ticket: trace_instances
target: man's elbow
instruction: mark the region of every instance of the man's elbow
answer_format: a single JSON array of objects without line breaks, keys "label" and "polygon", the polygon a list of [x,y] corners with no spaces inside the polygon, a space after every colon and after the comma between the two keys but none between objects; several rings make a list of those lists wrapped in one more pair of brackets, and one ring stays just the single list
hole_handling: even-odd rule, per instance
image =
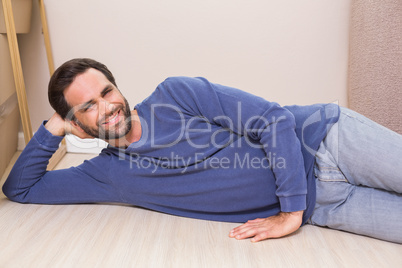
[{"label": "man's elbow", "polygon": [[10,185],[7,184],[7,182],[2,186],[2,190],[5,196],[10,200],[16,202],[23,203],[27,203],[27,201],[25,199],[26,193],[19,191]]}]

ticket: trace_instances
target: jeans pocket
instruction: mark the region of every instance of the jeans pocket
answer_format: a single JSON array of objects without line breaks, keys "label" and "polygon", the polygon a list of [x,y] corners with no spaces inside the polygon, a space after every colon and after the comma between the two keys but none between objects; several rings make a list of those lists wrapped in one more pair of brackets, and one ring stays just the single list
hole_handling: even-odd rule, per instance
[{"label": "jeans pocket", "polygon": [[324,159],[320,157],[316,156],[316,159],[314,169],[314,173],[316,178],[321,181],[334,182],[348,182],[346,178],[339,168],[338,168],[336,164],[331,162],[329,159]]}]

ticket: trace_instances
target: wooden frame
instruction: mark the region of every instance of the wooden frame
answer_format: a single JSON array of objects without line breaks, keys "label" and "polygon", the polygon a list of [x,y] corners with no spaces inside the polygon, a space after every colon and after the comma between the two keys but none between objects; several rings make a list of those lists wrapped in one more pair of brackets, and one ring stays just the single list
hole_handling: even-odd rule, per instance
[{"label": "wooden frame", "polygon": [[43,0],[39,0],[39,5],[41,20],[43,31],[44,38],[47,56],[48,64],[49,68],[50,76],[54,73],[55,67],[54,69],[54,64],[52,52],[51,47],[49,34],[46,16],[44,2]]},{"label": "wooden frame", "polygon": [[[26,92],[22,68],[16,32],[11,0],[2,0],[7,36],[11,58],[13,72],[20,112],[24,135],[25,143],[27,144],[33,135],[30,118],[28,107]],[[38,0],[43,32],[50,75],[52,75],[54,71],[54,65],[50,42],[49,34],[44,4],[43,0]],[[64,138],[60,147],[49,161],[48,169],[53,169],[56,165],[66,153],[66,146]]]},{"label": "wooden frame", "polygon": [[14,18],[12,9],[11,0],[2,0],[3,10],[5,21],[7,36],[11,58],[13,72],[16,90],[23,129],[25,142],[28,143],[33,136],[32,131],[31,123],[29,113],[24,81],[21,63],[19,50],[16,32],[15,27]]}]

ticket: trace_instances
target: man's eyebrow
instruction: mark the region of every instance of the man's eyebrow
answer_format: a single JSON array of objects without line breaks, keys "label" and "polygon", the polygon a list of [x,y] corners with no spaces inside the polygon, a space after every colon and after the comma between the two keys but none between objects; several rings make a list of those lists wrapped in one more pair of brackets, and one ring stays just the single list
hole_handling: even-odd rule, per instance
[{"label": "man's eyebrow", "polygon": [[107,91],[110,89],[112,89],[112,85],[108,85],[102,90],[101,95],[102,97],[106,95]]}]

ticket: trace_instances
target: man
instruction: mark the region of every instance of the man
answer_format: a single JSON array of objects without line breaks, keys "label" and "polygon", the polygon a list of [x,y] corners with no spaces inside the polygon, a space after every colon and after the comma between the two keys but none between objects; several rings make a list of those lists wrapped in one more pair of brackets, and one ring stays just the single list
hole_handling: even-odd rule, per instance
[{"label": "man", "polygon": [[[202,219],[245,223],[230,231],[229,236],[238,239],[251,238],[252,242],[285,236],[292,233],[305,223],[309,223],[357,233],[395,242],[402,243],[402,191],[400,159],[402,152],[402,137],[351,111],[333,104],[283,107],[237,89],[211,83],[203,78],[176,77],[165,79],[148,98],[131,110],[127,101],[121,94],[111,73],[103,64],[90,59],[74,59],[65,63],[56,70],[49,83],[49,100],[56,113],[40,127],[17,161],[3,187],[3,191],[10,200],[25,203],[39,203],[48,204],[110,202],[126,203],[176,215]],[[47,162],[67,132],[82,138],[99,137],[110,144],[100,155],[76,167],[64,170],[46,171]]]}]

